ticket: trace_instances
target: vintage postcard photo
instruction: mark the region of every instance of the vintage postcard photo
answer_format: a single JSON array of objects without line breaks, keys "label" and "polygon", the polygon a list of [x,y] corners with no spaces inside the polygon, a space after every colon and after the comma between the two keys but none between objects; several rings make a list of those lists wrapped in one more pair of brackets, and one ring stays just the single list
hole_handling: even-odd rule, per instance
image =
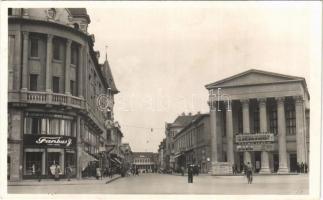
[{"label": "vintage postcard photo", "polygon": [[2,70],[1,89],[4,99],[2,129],[3,178],[4,198],[34,198],[35,193],[45,198],[76,198],[85,194],[94,195],[187,195],[191,199],[196,195],[215,195],[220,198],[237,198],[241,195],[261,195],[265,198],[271,197],[290,199],[319,199],[320,180],[321,100],[321,46],[322,33],[321,2],[219,2],[64,2],[5,2],[1,3],[1,62]]}]

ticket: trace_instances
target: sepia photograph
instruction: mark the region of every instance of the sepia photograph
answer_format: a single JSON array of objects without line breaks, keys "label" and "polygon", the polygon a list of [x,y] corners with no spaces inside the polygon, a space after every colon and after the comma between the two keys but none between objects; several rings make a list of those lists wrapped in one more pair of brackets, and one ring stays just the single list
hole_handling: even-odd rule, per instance
[{"label": "sepia photograph", "polygon": [[3,192],[0,197],[11,199],[58,198],[89,198],[81,195],[98,195],[107,198],[140,198],[132,195],[158,195],[151,198],[162,198],[171,195],[186,195],[190,199],[202,194],[204,198],[238,198],[254,197],[293,199],[319,199],[320,192],[321,132],[321,109],[322,5],[320,1],[299,2],[293,1],[227,1],[182,2],[178,1],[132,2],[22,2],[1,2],[1,77],[2,115],[1,124],[3,128],[1,154],[4,163],[1,168]]}]

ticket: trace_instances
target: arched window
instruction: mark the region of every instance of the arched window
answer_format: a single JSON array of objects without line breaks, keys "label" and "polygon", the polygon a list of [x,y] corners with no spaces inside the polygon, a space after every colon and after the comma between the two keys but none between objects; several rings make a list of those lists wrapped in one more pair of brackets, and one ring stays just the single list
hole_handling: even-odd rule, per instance
[{"label": "arched window", "polygon": [[73,25],[75,29],[79,30],[79,24],[78,23],[74,23]]}]

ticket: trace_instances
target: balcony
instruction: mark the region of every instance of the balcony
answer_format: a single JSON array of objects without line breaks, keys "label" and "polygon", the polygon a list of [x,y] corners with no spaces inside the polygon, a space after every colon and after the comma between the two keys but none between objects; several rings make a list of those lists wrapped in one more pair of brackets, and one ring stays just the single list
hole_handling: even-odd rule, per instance
[{"label": "balcony", "polygon": [[39,91],[9,91],[8,94],[8,102],[10,103],[29,104],[50,105],[58,105],[76,108],[79,109],[84,109],[84,99],[77,97],[64,94],[52,93],[45,92]]}]

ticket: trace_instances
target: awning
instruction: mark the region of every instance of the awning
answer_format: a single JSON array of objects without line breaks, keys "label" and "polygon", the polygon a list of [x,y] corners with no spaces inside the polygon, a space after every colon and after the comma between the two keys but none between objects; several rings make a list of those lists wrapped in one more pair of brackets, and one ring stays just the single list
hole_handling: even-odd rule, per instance
[{"label": "awning", "polygon": [[98,161],[97,159],[90,155],[86,152],[85,151],[81,151],[81,159],[80,163],[82,171],[86,168],[89,162],[94,161]]},{"label": "awning", "polygon": [[117,158],[113,158],[111,159],[114,163],[115,162],[119,164],[121,164],[121,161]]},{"label": "awning", "polygon": [[178,154],[173,157],[174,159],[183,155],[185,154],[183,153],[179,153],[181,154]]}]

